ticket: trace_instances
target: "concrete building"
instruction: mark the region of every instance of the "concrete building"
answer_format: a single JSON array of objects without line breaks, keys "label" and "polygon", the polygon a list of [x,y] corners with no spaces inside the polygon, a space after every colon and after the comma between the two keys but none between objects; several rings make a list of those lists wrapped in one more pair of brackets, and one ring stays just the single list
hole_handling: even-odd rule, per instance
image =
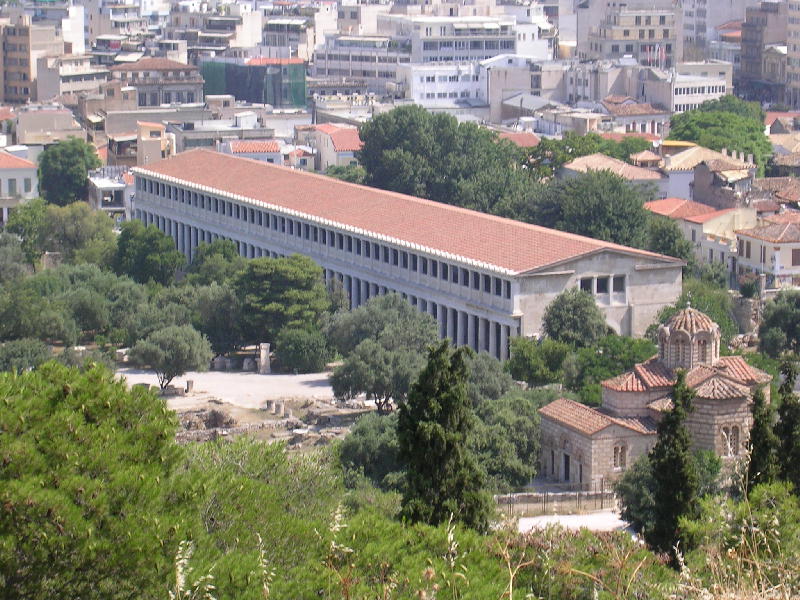
[{"label": "concrete building", "polygon": [[477,61],[487,59],[500,54],[513,54],[516,50],[516,22],[513,17],[433,16],[382,14],[377,17],[379,34],[410,42],[411,63]]},{"label": "concrete building", "polygon": [[49,56],[59,56],[64,54],[64,43],[60,33],[53,24],[36,25],[29,15],[21,14],[8,24],[0,26],[0,39],[2,43],[2,85],[0,89],[3,103],[17,104],[35,100],[38,62],[40,57]]},{"label": "concrete building", "polygon": [[316,50],[314,62],[314,76],[331,79],[336,78],[342,80],[355,79],[365,82],[369,92],[383,94],[387,93],[387,86],[398,79],[398,64],[411,62],[411,41],[402,39],[395,39],[389,36],[369,36],[335,35],[326,37],[325,44]]},{"label": "concrete building", "polygon": [[280,165],[284,164],[283,149],[284,144],[278,140],[233,140],[224,142],[219,145],[219,151],[228,154],[241,158],[246,158],[260,161],[272,164]]},{"label": "concrete building", "polygon": [[203,79],[196,67],[179,63],[162,58],[144,58],[134,63],[117,65],[111,68],[112,77],[136,88],[139,107],[168,105],[174,103],[192,103],[203,102]]},{"label": "concrete building", "polygon": [[201,57],[213,57],[227,52],[233,49],[247,49],[259,46],[262,42],[262,33],[264,26],[263,15],[250,4],[242,2],[216,3],[208,3],[195,0],[183,0],[172,4],[168,25],[165,29],[166,37],[172,40],[186,40],[189,59],[194,65]]},{"label": "concrete building", "polygon": [[71,0],[60,1],[40,0],[29,0],[12,5],[6,5],[5,12],[12,23],[18,21],[19,17],[23,15],[30,17],[32,24],[41,27],[52,26],[55,30],[57,36],[64,41],[64,52],[68,54],[83,54],[86,48],[84,36],[85,12],[84,6],[75,3]]},{"label": "concrete building", "polygon": [[339,6],[337,12],[337,31],[344,35],[367,36],[372,36],[377,35],[378,30],[377,21],[377,15],[387,13],[392,9],[391,4],[367,4],[352,2],[342,2]]},{"label": "concrete building", "polygon": [[85,27],[84,32],[87,45],[92,46],[98,37],[106,35],[121,35],[127,37],[147,35],[150,22],[149,16],[142,13],[142,7],[139,2],[132,0],[83,0],[85,11]]},{"label": "concrete building", "polygon": [[353,126],[330,123],[321,123],[313,126],[306,130],[305,134],[297,140],[302,144],[306,144],[314,149],[316,158],[315,167],[318,171],[325,172],[330,166],[344,166],[357,165],[358,161],[355,157],[355,152],[361,149],[362,145],[357,128]]},{"label": "concrete building", "polygon": [[701,63],[681,63],[676,70],[665,71],[658,69],[648,69],[638,84],[640,91],[639,100],[660,106],[674,113],[679,113],[696,108],[704,102],[720,98],[732,92],[732,64],[715,61],[708,61]]},{"label": "concrete building", "polygon": [[306,82],[306,62],[299,58],[277,58],[258,57],[245,60],[243,65],[238,59],[210,59],[201,61],[201,72],[205,83],[204,92],[211,95],[231,95],[241,102],[268,104],[276,108],[301,108],[306,106],[307,99]]},{"label": "concrete building", "polygon": [[511,336],[540,334],[543,310],[560,292],[575,286],[590,287],[611,328],[625,335],[642,335],[662,308],[676,301],[681,291],[681,260],[395,193],[352,184],[322,176],[197,149],[133,171],[136,178],[135,217],[149,224],[153,223],[176,240],[176,246],[190,258],[198,244],[222,237],[235,240],[241,254],[248,257],[305,254],[322,266],[327,277],[341,280],[354,308],[375,295],[396,291],[438,321],[441,335],[505,359],[508,355],[508,341]]},{"label": "concrete building", "polygon": [[405,98],[413,100],[413,102],[430,110],[464,107],[486,106],[488,102],[486,96],[487,89],[486,72],[478,63],[440,63],[410,63],[398,65],[397,69],[399,82]]},{"label": "concrete building", "polygon": [[787,71],[785,103],[796,109],[800,109],[800,2],[790,1],[787,5]]},{"label": "concrete building", "polygon": [[38,181],[37,166],[32,162],[0,149],[0,215],[3,225],[7,224],[9,210],[15,208],[21,204],[38,196]]},{"label": "concrete building", "polygon": [[716,28],[714,33],[714,37],[707,42],[707,57],[712,60],[717,60],[729,62],[733,65],[733,69],[734,77],[738,79],[739,72],[741,67],[741,32],[743,20],[739,19],[726,22]]},{"label": "concrete building", "polygon": [[595,409],[565,398],[556,400],[541,409],[541,447],[540,472],[552,480],[574,485],[578,489],[589,489],[614,482],[643,454],[649,451],[657,440],[657,424],[673,406],[671,396],[678,368],[686,371],[686,383],[696,393],[686,423],[694,450],[710,450],[729,464],[745,455],[752,421],[751,406],[753,391],[764,386],[768,401],[770,375],[749,365],[739,356],[720,356],[720,328],[708,316],[691,307],[679,312],[658,329],[658,354],[624,374],[602,382],[602,406]]},{"label": "concrete building", "polygon": [[131,219],[131,201],[133,194],[133,177],[128,171],[126,167],[116,167],[106,166],[89,172],[87,188],[87,201],[93,209],[103,211],[118,224]]},{"label": "concrete building", "polygon": [[335,2],[318,1],[312,4],[294,3],[289,2],[266,5],[262,9],[264,24],[262,42],[266,56],[284,58],[299,58],[305,61],[312,61],[315,48],[324,45],[327,36],[336,34],[340,31],[337,27],[337,6]]},{"label": "concrete building", "polygon": [[684,60],[701,60],[705,58],[713,58],[711,50],[711,44],[718,39],[716,35],[720,25],[736,20],[740,21],[744,19],[747,8],[757,5],[760,0],[682,0],[683,12],[684,49]]},{"label": "concrete building", "polygon": [[761,226],[735,231],[738,239],[737,274],[752,272],[767,275],[767,287],[774,288],[800,287],[800,222],[796,219],[782,221],[780,214],[769,218],[777,220]]},{"label": "concrete building", "polygon": [[[587,23],[579,30],[578,55],[580,59],[610,59],[631,56],[641,64],[663,68],[670,68],[683,58],[683,38],[682,13],[679,3],[674,0],[663,0],[648,2],[607,3],[604,7],[582,9],[578,14],[579,23]],[[592,20],[593,14],[600,18]]]},{"label": "concrete building", "polygon": [[167,126],[167,133],[174,135],[176,152],[180,153],[193,148],[215,148],[224,141],[238,139],[265,139],[274,137],[274,129],[264,126],[257,113],[251,110],[240,110],[231,118],[223,119],[196,120],[180,122],[169,122]]},{"label": "concrete building", "polygon": [[31,160],[35,160],[44,148],[59,141],[63,141],[72,136],[86,140],[86,132],[75,119],[71,111],[58,103],[50,104],[31,104],[18,108],[16,115],[16,137],[17,143],[29,146],[31,151],[28,157]]},{"label": "concrete building", "polygon": [[81,55],[65,55],[54,57],[42,57],[38,59],[37,92],[36,96],[39,101],[49,101],[65,95],[77,95],[84,92],[90,93],[99,91],[101,84],[111,79],[109,69],[92,65],[92,55],[83,54]]},{"label": "concrete building", "polygon": [[740,82],[738,93],[749,99],[773,102],[783,100],[783,96],[776,96],[776,90],[764,80],[763,72],[764,58],[764,52],[769,44],[779,44],[786,45],[788,33],[787,26],[788,21],[787,2],[769,2],[765,1],[756,6],[746,9],[746,17],[742,27],[742,38]]}]

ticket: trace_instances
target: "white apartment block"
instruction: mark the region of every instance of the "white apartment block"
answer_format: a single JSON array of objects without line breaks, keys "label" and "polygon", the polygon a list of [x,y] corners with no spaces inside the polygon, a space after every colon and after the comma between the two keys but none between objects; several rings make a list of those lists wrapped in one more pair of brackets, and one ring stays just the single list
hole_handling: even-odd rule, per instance
[{"label": "white apartment block", "polygon": [[720,98],[732,92],[732,64],[720,61],[694,62],[680,63],[677,68],[669,71],[651,70],[646,79],[639,83],[644,93],[641,100],[654,104],[659,104],[672,112],[679,113],[696,108],[704,102]]},{"label": "white apartment block", "polygon": [[341,35],[326,37],[325,45],[316,50],[314,64],[314,75],[318,77],[354,78],[366,80],[369,92],[382,93],[387,92],[387,84],[396,81],[398,77],[398,64],[411,62],[411,43],[407,40],[398,40],[385,36],[359,36]]},{"label": "white apartment block", "polygon": [[544,308],[561,292],[574,286],[590,289],[612,328],[624,335],[642,335],[663,307],[675,302],[681,292],[681,260],[378,189],[346,183],[326,177],[202,150],[193,150],[133,171],[135,178],[135,218],[158,227],[173,238],[178,249],[191,259],[198,244],[220,238],[232,239],[245,257],[307,255],[323,268],[326,279],[341,280],[353,308],[374,296],[395,291],[438,321],[441,336],[506,359],[510,337],[540,335]]},{"label": "white apartment block", "polygon": [[428,109],[447,108],[457,106],[483,106],[487,104],[487,72],[477,63],[425,63],[423,64],[406,64],[398,65],[398,79],[402,84],[405,97]]},{"label": "white apartment block", "polygon": [[382,14],[377,17],[379,34],[410,41],[411,49],[411,62],[417,63],[434,62],[462,62],[483,60],[497,55],[516,52],[516,23],[514,17],[450,17]]}]

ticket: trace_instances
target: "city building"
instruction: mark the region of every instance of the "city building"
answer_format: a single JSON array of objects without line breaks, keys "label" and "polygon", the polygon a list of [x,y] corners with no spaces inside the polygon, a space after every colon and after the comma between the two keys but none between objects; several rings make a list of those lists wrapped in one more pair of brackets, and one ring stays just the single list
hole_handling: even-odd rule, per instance
[{"label": "city building", "polygon": [[268,104],[275,108],[305,107],[307,101],[306,78],[306,62],[299,58],[277,58],[258,57],[245,60],[243,64],[239,61],[223,59],[210,59],[201,61],[201,71],[205,84],[205,93],[212,95],[231,95],[241,102]]},{"label": "city building", "polygon": [[139,107],[159,106],[163,104],[182,103],[193,103],[202,102],[204,81],[196,67],[179,63],[163,58],[144,58],[134,63],[117,65],[111,68],[112,77],[136,88]]},{"label": "city building", "polygon": [[333,79],[337,77],[340,81],[356,79],[365,83],[369,92],[383,94],[387,93],[387,85],[396,81],[398,77],[397,64],[411,62],[411,42],[407,39],[397,39],[387,36],[357,36],[349,35],[326,35],[325,44],[316,50],[314,60],[314,77]]},{"label": "city building", "polygon": [[23,203],[38,196],[38,177],[36,164],[4,150],[0,150],[0,214],[3,226],[7,223],[9,211]]},{"label": "city building", "polygon": [[673,113],[679,113],[694,109],[704,102],[717,99],[732,92],[733,73],[732,64],[719,61],[705,61],[697,63],[681,63],[674,69],[667,71],[659,69],[648,69],[643,75],[638,83],[638,99],[664,108]]},{"label": "city building", "polygon": [[487,105],[486,93],[487,89],[486,72],[478,62],[460,63],[440,63],[409,63],[397,65],[398,78],[404,97],[425,108],[431,110],[464,107],[482,107]]},{"label": "city building", "polygon": [[579,12],[579,23],[588,21],[587,25],[579,31],[579,36],[586,34],[585,40],[579,37],[578,42],[578,56],[582,59],[613,59],[629,56],[634,58],[640,64],[662,68],[670,68],[683,59],[683,38],[682,13],[679,3],[672,0],[645,2],[635,1],[624,3],[607,3],[599,10],[591,11],[601,18],[590,22],[591,14],[587,9]]},{"label": "city building", "polygon": [[39,58],[46,56],[59,56],[64,54],[64,41],[54,24],[36,24],[29,15],[21,14],[8,24],[0,26],[0,38],[3,50],[2,70],[1,101],[5,103],[18,104],[25,103],[36,99],[37,71]]},{"label": "city building", "polygon": [[794,219],[787,222],[770,222],[761,226],[736,231],[738,240],[737,273],[753,272],[766,275],[768,288],[800,287],[800,222]]},{"label": "city building", "polygon": [[709,59],[715,60],[719,60],[731,63],[733,66],[734,77],[738,79],[739,72],[741,65],[741,41],[743,20],[739,19],[726,22],[720,25],[715,29],[714,38],[708,41],[708,49],[707,54]]},{"label": "city building", "polygon": [[110,79],[110,73],[108,69],[93,65],[91,55],[82,54],[78,55],[47,56],[38,58],[37,92],[36,96],[39,101],[49,101],[65,95],[75,95],[85,92],[98,92],[102,83]]},{"label": "city building", "polygon": [[355,154],[363,145],[356,127],[348,125],[342,125],[331,123],[321,123],[313,126],[306,131],[304,136],[300,141],[314,149],[316,158],[315,167],[318,171],[325,172],[331,166],[349,166],[358,164]]},{"label": "city building", "polygon": [[753,391],[763,386],[768,400],[770,375],[750,365],[740,356],[720,356],[720,327],[706,315],[692,308],[685,308],[658,328],[658,354],[619,376],[602,382],[602,405],[596,409],[568,399],[559,399],[541,408],[541,439],[540,472],[549,479],[587,489],[612,483],[655,445],[657,438],[657,426],[666,411],[672,408],[671,392],[679,369],[686,370],[686,382],[695,394],[686,422],[693,449],[711,451],[728,463],[745,456],[752,422],[751,407]]},{"label": "city building", "polygon": [[657,170],[636,166],[600,153],[596,153],[577,158],[565,164],[558,177],[573,177],[581,173],[587,173],[591,171],[609,171],[620,177],[632,185],[648,186],[655,186],[657,197],[662,198],[666,196],[668,179]]},{"label": "city building", "polygon": [[354,307],[379,294],[396,291],[438,321],[441,335],[506,359],[509,337],[540,335],[544,308],[563,290],[578,286],[590,290],[614,331],[627,335],[642,335],[662,308],[676,301],[681,292],[682,262],[669,257],[387,191],[343,182],[332,178],[204,150],[194,150],[133,171],[136,179],[135,217],[172,235],[178,249],[191,258],[198,244],[222,237],[235,241],[243,257],[280,256],[301,253],[315,260],[324,270],[326,279],[339,278]]},{"label": "city building", "polygon": [[187,52],[190,62],[194,64],[202,57],[213,57],[237,49],[250,49],[261,45],[264,26],[262,12],[253,9],[252,4],[235,2],[223,3],[208,3],[195,0],[184,0],[173,3],[169,16],[169,23],[165,30],[165,37],[172,40],[182,40],[187,42]]},{"label": "city building", "polygon": [[787,36],[786,40],[787,48],[787,71],[785,103],[796,109],[800,109],[800,2],[792,0],[787,3]]},{"label": "city building", "polygon": [[764,54],[768,46],[772,44],[786,45],[788,33],[787,26],[788,21],[787,2],[771,2],[763,1],[759,5],[747,8],[745,21],[742,26],[741,59],[740,79],[738,93],[749,99],[771,102],[783,101],[782,89],[778,89],[765,80],[763,71],[764,63]]},{"label": "city building", "polygon": [[89,172],[87,187],[87,201],[93,209],[103,211],[118,224],[131,219],[131,200],[133,193],[133,177],[125,167],[106,166]]}]

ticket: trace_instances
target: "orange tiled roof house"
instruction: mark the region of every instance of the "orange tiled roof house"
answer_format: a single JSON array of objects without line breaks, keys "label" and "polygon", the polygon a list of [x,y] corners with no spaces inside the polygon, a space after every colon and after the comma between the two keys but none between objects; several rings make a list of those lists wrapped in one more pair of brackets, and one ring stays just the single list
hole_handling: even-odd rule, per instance
[{"label": "orange tiled roof house", "polygon": [[[772,381],[770,375],[749,365],[739,356],[720,357],[720,327],[706,315],[694,308],[686,308],[675,315],[658,330],[659,354],[623,374],[602,383],[602,405],[597,409],[566,399],[559,399],[540,409],[542,445],[539,472],[549,479],[590,489],[617,479],[627,467],[655,444],[657,425],[663,413],[672,407],[670,396],[678,369],[685,369],[687,383],[696,394],[687,424],[695,449],[710,450],[728,460],[743,454],[752,421],[750,407],[752,391]],[[769,399],[769,387],[764,390]]]}]

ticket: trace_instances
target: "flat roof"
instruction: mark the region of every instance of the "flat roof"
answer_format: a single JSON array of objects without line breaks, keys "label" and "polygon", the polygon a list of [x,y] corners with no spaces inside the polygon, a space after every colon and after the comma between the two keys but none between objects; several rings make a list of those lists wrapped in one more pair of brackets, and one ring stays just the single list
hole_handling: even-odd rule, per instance
[{"label": "flat roof", "polygon": [[658,254],[499,217],[393,192],[344,182],[333,178],[224,154],[204,149],[195,149],[146,166],[133,169],[134,174],[154,177],[164,181],[263,205],[269,209],[349,230],[356,234],[369,235],[396,244],[442,256],[446,259],[470,263],[480,268],[515,275],[533,271],[583,256],[605,251],[612,251],[677,267],[683,264],[680,260]]}]

